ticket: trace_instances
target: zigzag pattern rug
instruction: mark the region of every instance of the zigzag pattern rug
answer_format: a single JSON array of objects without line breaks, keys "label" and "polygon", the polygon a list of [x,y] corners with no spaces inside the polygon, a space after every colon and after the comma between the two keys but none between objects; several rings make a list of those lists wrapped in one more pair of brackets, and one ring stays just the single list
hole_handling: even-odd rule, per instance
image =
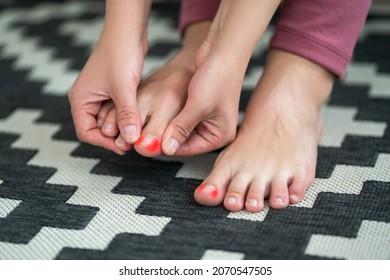
[{"label": "zigzag pattern rug", "polygon": [[[131,152],[122,158],[102,149],[78,142],[75,135],[66,94],[86,60],[98,37],[103,21],[104,1],[33,1],[1,0],[0,5],[0,259],[390,259],[390,15],[369,16],[356,48],[355,55],[344,80],[337,82],[324,112],[326,131],[320,146],[316,179],[302,203],[277,211],[267,207],[262,212],[254,214],[246,212],[231,213],[222,207],[202,207],[193,200],[193,191],[210,170],[217,152],[190,158],[145,158]],[[150,23],[150,50],[145,63],[145,76],[161,65],[180,47],[177,25],[179,5],[174,2],[156,2],[153,7]],[[267,31],[252,58],[244,81],[240,109],[244,110],[250,94],[262,70],[269,40],[273,31],[272,25]]]}]

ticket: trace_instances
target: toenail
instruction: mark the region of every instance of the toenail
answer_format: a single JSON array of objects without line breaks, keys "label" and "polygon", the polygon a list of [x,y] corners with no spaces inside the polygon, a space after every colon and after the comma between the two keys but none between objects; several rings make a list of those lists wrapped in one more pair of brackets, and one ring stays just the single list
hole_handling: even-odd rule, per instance
[{"label": "toenail", "polygon": [[217,198],[218,196],[218,191],[216,187],[212,185],[208,184],[202,184],[202,185],[198,187],[196,191],[198,192],[201,191],[206,191],[210,193],[213,198]]},{"label": "toenail", "polygon": [[110,123],[109,123],[105,125],[104,130],[104,131],[109,132],[111,132],[113,128],[113,125]]},{"label": "toenail", "polygon": [[97,121],[97,126],[98,128],[102,127],[103,123],[103,120],[100,118],[98,118]]},{"label": "toenail", "polygon": [[237,198],[233,197],[231,197],[227,199],[227,203],[230,204],[236,204],[237,202]]},{"label": "toenail", "polygon": [[276,204],[284,204],[283,199],[279,197],[278,197],[274,200]]},{"label": "toenail", "polygon": [[166,145],[165,147],[167,152],[169,155],[173,155],[178,149],[179,148],[179,144],[175,139],[171,138],[167,140]]},{"label": "toenail", "polygon": [[209,191],[210,192],[215,190],[215,187],[212,185],[207,184],[206,186],[205,184],[204,190]]},{"label": "toenail", "polygon": [[137,129],[135,125],[129,125],[125,127],[124,128],[124,137],[127,142],[131,142],[131,143],[135,142],[138,138]]},{"label": "toenail", "polygon": [[290,195],[290,199],[292,199],[294,201],[299,201],[299,199],[297,195],[293,194]]},{"label": "toenail", "polygon": [[257,206],[258,205],[258,201],[255,199],[250,199],[247,203],[247,205],[253,206]]},{"label": "toenail", "polygon": [[137,146],[141,145],[145,147],[150,153],[155,153],[159,152],[160,147],[160,143],[158,139],[157,139],[152,135],[148,134],[146,135],[142,135],[139,139],[135,144]]}]

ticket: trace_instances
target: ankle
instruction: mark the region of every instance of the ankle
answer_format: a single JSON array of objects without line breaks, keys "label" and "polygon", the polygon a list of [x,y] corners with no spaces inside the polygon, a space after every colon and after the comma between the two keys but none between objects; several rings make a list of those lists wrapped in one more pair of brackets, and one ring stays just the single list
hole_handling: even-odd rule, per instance
[{"label": "ankle", "polygon": [[302,91],[306,100],[320,109],[329,97],[334,83],[335,77],[333,74],[323,67],[305,58],[291,53],[280,50],[272,49],[268,55],[264,74],[270,78],[275,77],[287,78],[293,90],[295,87],[297,91]]}]

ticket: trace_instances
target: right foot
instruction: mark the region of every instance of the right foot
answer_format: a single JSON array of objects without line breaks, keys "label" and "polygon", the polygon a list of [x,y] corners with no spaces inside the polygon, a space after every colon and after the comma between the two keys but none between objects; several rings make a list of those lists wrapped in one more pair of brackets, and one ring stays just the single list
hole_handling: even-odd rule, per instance
[{"label": "right foot", "polygon": [[295,204],[302,200],[307,189],[314,179],[317,153],[317,145],[322,133],[322,121],[320,115],[321,108],[331,90],[334,77],[321,67],[300,57],[282,51],[272,50],[269,55],[264,73],[252,96],[247,108],[244,119],[237,137],[219,156],[210,174],[197,189],[194,194],[196,202],[208,206],[215,206],[223,203],[226,208],[231,211],[239,211],[245,209],[251,212],[261,211],[264,207],[264,198],[269,197],[270,207],[277,209],[285,208],[289,203]]}]

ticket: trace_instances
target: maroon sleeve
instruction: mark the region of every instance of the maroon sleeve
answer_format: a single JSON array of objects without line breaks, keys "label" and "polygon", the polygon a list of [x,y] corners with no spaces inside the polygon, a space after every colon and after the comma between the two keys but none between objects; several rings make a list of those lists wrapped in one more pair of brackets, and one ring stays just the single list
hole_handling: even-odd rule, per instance
[{"label": "maroon sleeve", "polygon": [[304,57],[322,66],[332,72],[339,77],[343,76],[350,61],[358,37],[366,19],[371,2],[371,0],[356,0],[352,1],[344,0],[285,0],[282,9],[275,33],[270,43],[270,47],[284,50]]},{"label": "maroon sleeve", "polygon": [[221,0],[181,0],[180,23],[180,34],[183,36],[186,28],[191,24],[196,22],[205,21],[212,21],[217,12]]}]

